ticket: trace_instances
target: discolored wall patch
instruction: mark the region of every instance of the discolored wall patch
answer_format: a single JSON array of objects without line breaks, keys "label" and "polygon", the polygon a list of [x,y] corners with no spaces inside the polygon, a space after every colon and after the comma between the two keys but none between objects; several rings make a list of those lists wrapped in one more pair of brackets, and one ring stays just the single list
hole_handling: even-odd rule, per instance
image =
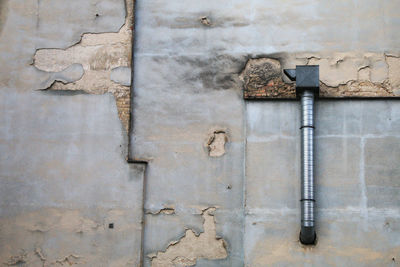
[{"label": "discolored wall patch", "polygon": [[[51,73],[50,77],[44,81],[39,89],[54,90],[78,90],[93,94],[97,94],[112,93],[116,99],[119,117],[127,131],[129,127],[130,113],[130,86],[131,76],[132,38],[133,18],[134,0],[126,0],[126,16],[125,23],[117,33],[89,33],[83,34],[80,42],[66,49],[38,49],[34,56],[34,66],[40,70]],[[84,70],[80,78],[76,75],[69,79],[60,79],[71,66],[80,64]],[[96,14],[97,18],[102,14]]]},{"label": "discolored wall patch", "polygon": [[148,256],[152,259],[151,264],[152,267],[182,266],[192,266],[196,265],[197,260],[201,258],[213,260],[221,259],[225,259],[228,255],[226,248],[226,242],[221,238],[216,235],[216,227],[214,219],[214,212],[216,208],[211,207],[206,209],[202,212],[204,231],[198,235],[190,229],[186,230],[184,237],[177,241],[171,242],[170,244],[164,252],[158,252]]},{"label": "discolored wall patch", "polygon": [[272,99],[277,98],[290,99],[296,97],[294,83],[283,81],[283,68],[293,68],[297,65],[319,65],[320,71],[320,90],[319,97],[324,98],[365,97],[400,97],[400,83],[398,78],[400,71],[400,59],[398,55],[393,53],[333,52],[335,53],[309,53],[289,54],[273,56],[273,58],[265,57],[249,59],[243,71],[239,76],[243,83],[244,99]]},{"label": "discolored wall patch", "polygon": [[7,19],[8,13],[8,0],[1,0],[0,3],[0,36],[1,34]]},{"label": "discolored wall patch", "polygon": [[225,145],[228,140],[225,130],[215,130],[209,135],[207,143],[206,141],[206,146],[208,150],[208,153],[210,157],[220,157],[224,155],[226,151],[225,150]]},{"label": "discolored wall patch", "polygon": [[279,60],[270,58],[257,58],[253,59],[249,59],[246,64],[244,69],[239,77],[244,83],[244,99],[261,98],[295,98],[295,93],[293,85],[284,83],[282,79],[281,68],[281,64]]}]

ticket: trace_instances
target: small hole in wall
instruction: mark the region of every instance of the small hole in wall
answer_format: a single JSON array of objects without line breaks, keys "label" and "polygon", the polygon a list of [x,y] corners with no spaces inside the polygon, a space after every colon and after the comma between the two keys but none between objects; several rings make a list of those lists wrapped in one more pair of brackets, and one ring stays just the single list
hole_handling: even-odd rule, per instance
[{"label": "small hole in wall", "polygon": [[395,258],[393,256],[392,261],[395,262]]},{"label": "small hole in wall", "polygon": [[94,15],[97,17],[101,16],[97,13]]},{"label": "small hole in wall", "polygon": [[114,223],[109,223],[108,227],[109,229],[113,229],[114,227]]}]

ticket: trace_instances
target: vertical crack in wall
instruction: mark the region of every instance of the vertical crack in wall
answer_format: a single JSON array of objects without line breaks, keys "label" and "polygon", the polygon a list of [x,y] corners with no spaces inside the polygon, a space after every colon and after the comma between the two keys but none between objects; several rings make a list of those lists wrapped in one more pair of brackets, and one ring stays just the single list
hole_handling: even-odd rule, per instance
[{"label": "vertical crack in wall", "polygon": [[[83,34],[80,42],[66,49],[38,49],[34,56],[34,66],[39,69],[52,74],[38,89],[61,90],[79,90],[94,94],[103,94],[108,92],[113,94],[116,100],[119,116],[127,132],[129,128],[130,112],[130,94],[132,39],[134,0],[126,0],[126,16],[125,23],[117,33],[89,33]],[[74,72],[70,68],[75,65],[81,65],[83,72],[77,66]],[[96,14],[96,17],[101,16],[101,14]]]},{"label": "vertical crack in wall", "polygon": [[186,230],[184,237],[177,241],[171,242],[170,244],[164,252],[158,252],[153,255],[148,255],[152,258],[151,265],[153,267],[182,266],[192,266],[196,264],[197,260],[201,258],[213,260],[222,259],[226,258],[227,256],[226,242],[221,238],[216,235],[216,227],[214,219],[214,212],[216,208],[211,207],[206,209],[202,212],[204,232],[196,235],[194,231],[190,229]]}]

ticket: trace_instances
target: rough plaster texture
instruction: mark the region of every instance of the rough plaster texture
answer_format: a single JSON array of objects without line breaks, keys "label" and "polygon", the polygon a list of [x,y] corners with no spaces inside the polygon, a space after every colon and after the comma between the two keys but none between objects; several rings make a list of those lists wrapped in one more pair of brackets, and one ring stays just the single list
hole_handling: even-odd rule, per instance
[{"label": "rough plaster texture", "polygon": [[[186,1],[182,3],[178,1],[170,1],[152,0],[140,5],[147,10],[138,12],[140,17],[147,23],[141,27],[141,36],[152,36],[140,42],[137,46],[138,51],[154,54],[207,54],[211,52],[233,54],[266,54],[280,52],[319,51],[373,51],[377,52],[397,50],[400,39],[398,33],[398,9],[400,4],[396,1],[357,0],[352,2],[344,1],[283,1],[275,0],[266,2],[261,0],[241,1]],[[199,18],[207,16],[212,23],[211,27],[206,27],[199,23]]]},{"label": "rough plaster texture", "polygon": [[296,94],[295,89],[293,84],[285,83],[282,78],[282,71],[280,60],[269,58],[262,58],[249,59],[246,64],[244,70],[240,74],[239,78],[243,81],[244,95],[243,93],[245,99],[281,98],[295,98]]},{"label": "rough plaster texture", "polygon": [[[115,101],[116,87],[129,90],[129,55],[126,23],[131,17],[123,1],[99,0],[76,1],[46,0],[9,0],[0,2],[0,61],[8,63],[0,65],[0,258],[3,265],[38,266],[60,265],[103,266],[132,266],[165,264],[207,266],[395,266],[399,261],[399,199],[398,176],[399,110],[397,101],[320,101],[317,108],[317,224],[318,242],[316,246],[305,248],[298,243],[299,223],[299,164],[298,107],[297,102],[244,102],[243,84],[254,81],[254,88],[273,86],[283,82],[277,75],[273,84],[264,81],[263,62],[279,62],[281,69],[298,64],[321,64],[324,91],[340,95],[388,91],[398,96],[399,1],[260,1],[138,1],[135,61],[132,129],[130,133],[130,160],[140,159],[148,162],[146,173],[142,164],[126,164],[125,157],[128,146],[119,118],[126,124],[128,120],[121,115],[121,103]],[[263,76],[245,77],[246,67],[253,66]],[[50,86],[58,90],[37,91]]]},{"label": "rough plaster texture", "polygon": [[[245,257],[247,266],[287,266],[291,265],[320,266],[396,266],[400,252],[398,224],[400,219],[398,175],[399,167],[393,162],[399,160],[398,149],[399,144],[400,122],[398,115],[400,108],[398,101],[342,101],[317,101],[316,116],[316,185],[317,245],[312,247],[304,247],[298,242],[300,215],[300,178],[300,147],[298,103],[294,102],[247,103],[246,196]],[[273,111],[280,111],[277,117]]]},{"label": "rough plaster texture", "polygon": [[[17,93],[12,90],[1,89],[1,114],[0,148],[2,152],[0,158],[1,195],[0,234],[0,263],[11,262],[21,253],[26,255],[23,260],[26,266],[47,266],[58,265],[56,261],[75,261],[84,266],[126,266],[138,265],[140,261],[142,206],[143,178],[143,166],[127,165],[122,147],[125,143],[114,100],[112,95],[96,96],[85,95],[59,96],[39,92]],[[16,112],[15,106],[21,107],[21,112]],[[114,229],[109,229],[109,223],[114,223]],[[43,258],[35,250],[40,250]]]},{"label": "rough plaster texture", "polygon": [[[125,22],[118,32],[96,33],[87,33],[83,34],[79,42],[65,49],[60,49],[50,48],[37,50],[34,57],[34,66],[43,71],[57,74],[65,72],[66,69],[75,64],[81,64],[83,71],[80,76],[76,75],[70,74],[70,79],[63,79],[54,75],[40,85],[38,89],[61,90],[79,90],[95,94],[102,94],[109,92],[113,94],[117,102],[119,116],[127,131],[129,127],[130,107],[131,60],[133,16],[134,0],[126,0],[125,4],[126,8]],[[94,14],[94,20],[102,20],[105,14],[101,12]],[[106,8],[110,8],[111,3],[105,3],[99,2],[95,6],[103,4]]]},{"label": "rough plaster texture", "polygon": [[[185,234],[185,228],[191,229],[197,232],[202,227],[198,219],[204,207],[219,207],[215,212],[216,234],[226,241],[228,257],[217,261],[218,266],[240,266],[244,263],[242,257],[243,169],[243,154],[244,150],[243,133],[243,101],[239,84],[229,80],[215,80],[214,74],[223,69],[224,62],[232,68],[232,73],[238,73],[240,66],[235,67],[230,58],[194,58],[148,57],[139,55],[135,60],[136,64],[144,67],[135,69],[135,94],[133,107],[135,113],[132,140],[133,158],[149,159],[149,166],[147,174],[145,206],[147,210],[159,210],[165,207],[174,207],[176,215],[172,216],[163,216],[158,219],[153,215],[145,215],[146,224],[144,238],[144,255],[165,251],[169,243],[180,239]],[[209,134],[217,129],[226,129],[229,135],[229,142],[225,143],[225,154],[218,157],[210,157],[208,148],[204,145],[209,139]],[[145,266],[150,266],[152,260],[146,256],[144,262]],[[154,77],[151,84],[146,82],[147,77]],[[199,72],[205,72],[202,79],[197,78]],[[228,84],[236,85],[236,90],[229,89]],[[146,112],[151,105],[153,112]],[[203,67],[197,66],[198,62],[203,63]],[[224,84],[228,89],[218,87]],[[179,79],[186,80],[189,85]],[[179,68],[184,64],[186,68]],[[211,87],[202,87],[206,84]],[[154,75],[155,70],[158,74]]]},{"label": "rough plaster texture", "polygon": [[151,267],[182,266],[192,266],[196,265],[198,259],[205,258],[213,260],[222,259],[226,258],[227,256],[225,241],[216,235],[216,230],[213,213],[216,208],[206,208],[202,213],[204,231],[198,235],[191,230],[186,230],[184,237],[177,241],[170,243],[165,252],[159,252],[151,256],[152,260]]},{"label": "rough plaster texture", "polygon": [[206,145],[210,157],[219,157],[224,155],[225,153],[225,144],[228,140],[228,138],[225,130],[213,130],[209,136]]},{"label": "rough plaster texture", "polygon": [[[69,79],[81,74],[82,67],[78,64],[72,64],[64,72],[50,73],[39,70],[31,65],[37,48],[61,48],[70,46],[79,41],[83,33],[117,32],[124,23],[125,11],[124,1],[80,1],[59,1],[14,0],[0,2],[1,17],[0,48],[0,109],[0,266],[68,266],[74,264],[81,266],[139,266],[141,246],[144,165],[128,164],[125,158],[127,145],[126,134],[118,117],[118,110],[112,94],[88,95],[81,91],[36,91],[44,81]],[[96,18],[95,13],[101,14],[101,18]]]},{"label": "rough plaster texture", "polygon": [[[279,89],[287,80],[282,80],[281,68],[292,68],[297,64],[320,64],[323,89],[326,97],[361,96],[398,96],[397,66],[398,38],[398,14],[394,11],[400,7],[398,1],[267,1],[161,1],[137,1],[135,61],[133,110],[135,115],[131,135],[131,157],[148,161],[145,202],[144,266],[151,266],[153,256],[168,250],[170,243],[182,239],[187,231],[202,232],[200,214],[203,207],[219,207],[215,212],[216,234],[226,241],[227,258],[222,260],[197,259],[196,266],[357,266],[396,265],[399,252],[397,223],[399,216],[395,169],[393,160],[376,168],[374,175],[384,169],[386,186],[378,189],[368,183],[369,175],[367,148],[371,146],[369,133],[381,128],[381,123],[397,112],[397,102],[321,102],[317,122],[326,126],[318,131],[318,156],[323,165],[324,180],[318,180],[319,196],[318,230],[319,240],[316,247],[304,248],[298,243],[299,225],[299,165],[298,106],[296,102],[246,103],[242,98],[245,84],[253,84],[254,88],[271,87]],[[218,157],[210,157],[208,145],[210,134],[217,129],[224,129],[229,135],[224,154]],[[271,74],[264,71],[262,65],[266,61],[278,67],[271,84],[263,79]],[[396,123],[384,124],[385,130],[397,136]],[[368,205],[381,202],[393,203],[386,208]],[[174,208],[174,215],[158,212],[166,208]],[[384,192],[377,201],[371,190]],[[378,136],[388,142],[386,149],[397,142]],[[396,158],[396,152],[379,156]],[[246,71],[252,65],[256,71]],[[365,116],[361,127],[360,115]],[[318,169],[317,176],[321,176],[322,169]]]},{"label": "rough plaster texture", "polygon": [[[286,77],[282,77],[284,68],[293,68],[297,65],[319,65],[320,71],[320,98],[327,98],[360,97],[399,97],[400,88],[399,86],[398,75],[400,71],[400,58],[394,54],[378,53],[342,52],[334,53],[304,53],[271,55],[275,58],[262,57],[262,58],[249,59],[244,69],[239,77],[243,80],[244,96],[245,99],[260,99],[277,98],[290,99],[296,97],[294,83],[285,83]],[[287,66],[282,66],[281,62]],[[290,62],[289,66],[286,62]]]}]

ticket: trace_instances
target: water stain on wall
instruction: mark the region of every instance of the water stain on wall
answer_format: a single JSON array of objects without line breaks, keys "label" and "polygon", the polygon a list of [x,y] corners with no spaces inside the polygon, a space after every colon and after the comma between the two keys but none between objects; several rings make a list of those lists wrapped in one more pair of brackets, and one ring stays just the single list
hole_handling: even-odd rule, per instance
[{"label": "water stain on wall", "polygon": [[8,12],[8,0],[1,0],[0,3],[0,36],[1,34],[3,29],[6,21],[7,20]]}]

